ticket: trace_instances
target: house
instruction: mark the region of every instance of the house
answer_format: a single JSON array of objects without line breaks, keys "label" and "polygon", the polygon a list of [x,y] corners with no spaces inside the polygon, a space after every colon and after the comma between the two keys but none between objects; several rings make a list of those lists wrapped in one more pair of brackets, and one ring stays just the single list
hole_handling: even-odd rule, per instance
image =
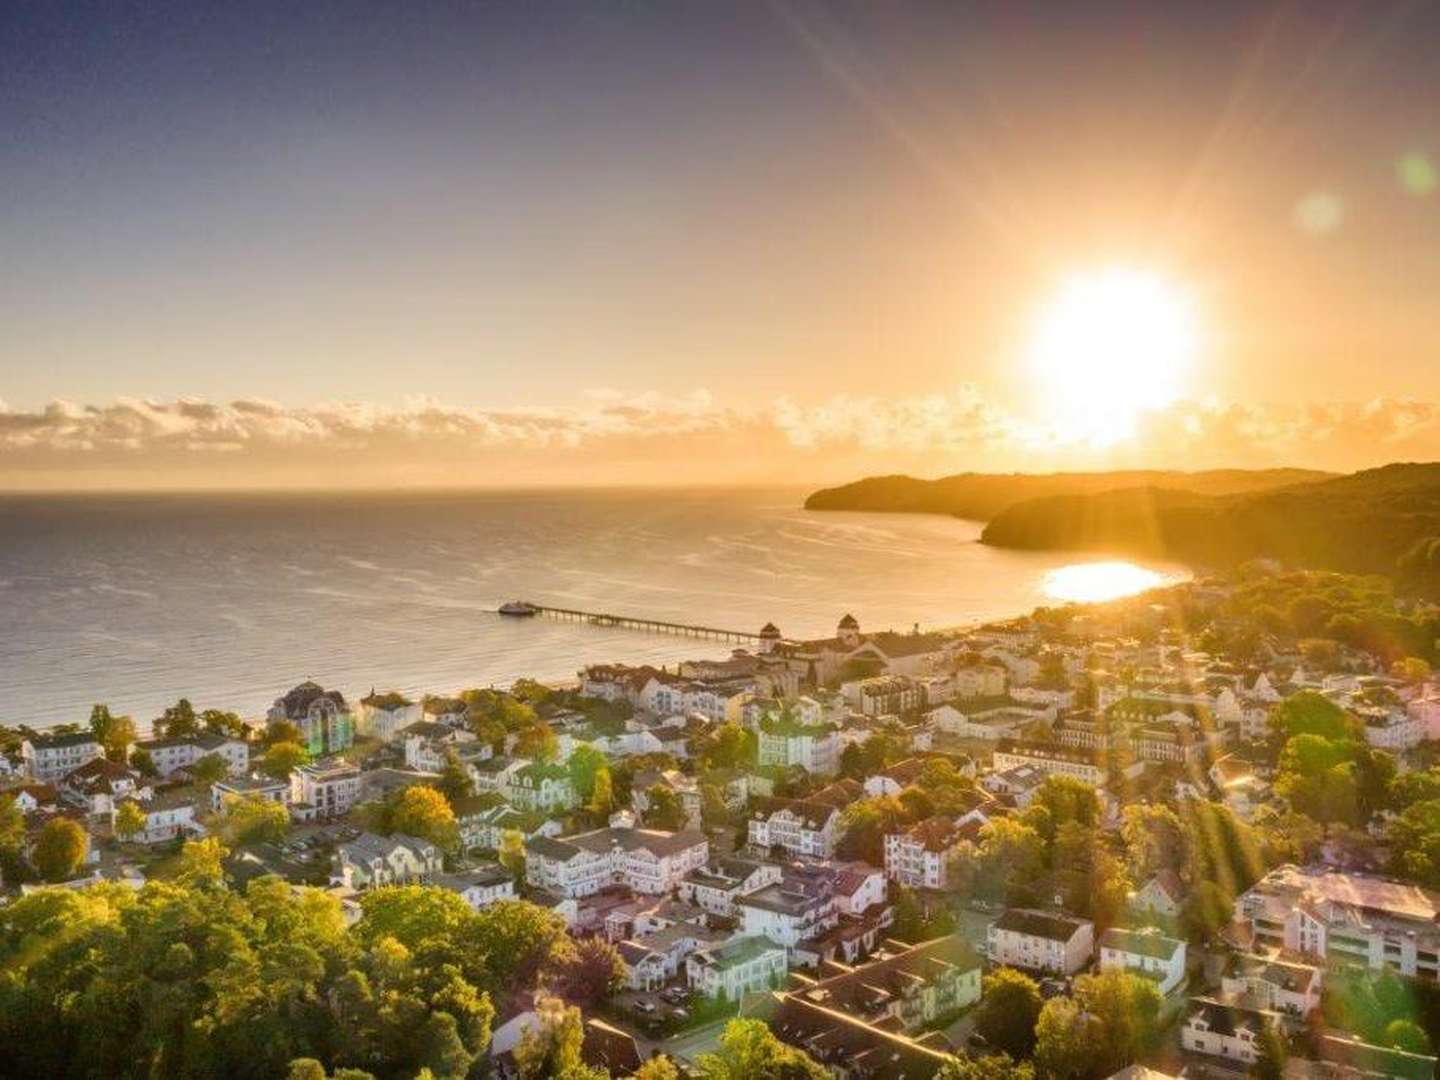
[{"label": "house", "polygon": [[1134,911],[1141,913],[1150,913],[1170,918],[1178,918],[1184,901],[1185,890],[1177,874],[1170,869],[1161,869],[1129,897],[1129,904]]},{"label": "house", "polygon": [[707,863],[710,844],[701,833],[687,831],[677,832],[619,827],[609,827],[561,838],[535,836],[527,839],[526,881],[533,885],[572,898],[591,895],[612,884],[625,884],[637,892],[659,895],[673,891],[688,872]]},{"label": "house", "polygon": [[549,812],[568,809],[574,806],[578,800],[571,782],[569,771],[561,765],[537,762],[525,762],[508,773],[500,791],[516,809]]},{"label": "house", "polygon": [[458,895],[475,911],[501,901],[517,899],[513,875],[506,868],[497,863],[488,863],[476,868],[455,873],[438,873],[434,875],[434,884]]},{"label": "house", "polygon": [[884,858],[886,875],[892,880],[911,888],[946,889],[948,863],[952,853],[960,841],[973,833],[955,819],[937,815],[916,823],[902,832],[887,834],[884,839]]},{"label": "house", "polygon": [[987,791],[1006,799],[1017,808],[1023,809],[1029,806],[1047,778],[1047,773],[1032,765],[1025,765],[1002,771],[991,772],[982,778],[981,785]]},{"label": "house", "polygon": [[797,973],[792,974],[790,993],[816,1005],[860,1018],[873,1025],[913,1032],[932,1024],[936,1019],[972,1005],[981,998],[982,959],[962,938],[953,934],[911,946],[888,939],[868,961],[855,966],[831,963],[821,965],[816,979]]},{"label": "house", "polygon": [[229,776],[243,776],[249,771],[250,757],[248,744],[245,740],[203,730],[192,735],[140,740],[133,745],[132,753],[136,750],[146,750],[160,777],[168,777],[178,769],[188,769],[201,759],[213,755],[224,761]]},{"label": "house", "polygon": [[874,1077],[886,1080],[930,1080],[953,1059],[949,1045],[932,1035],[918,1040],[888,1028],[866,1022],[863,1018],[810,1002],[799,993],[781,993],[762,1003],[758,1015],[781,1041],[802,1050],[836,1076],[857,1079]]},{"label": "house", "polygon": [[435,845],[425,840],[399,833],[386,837],[364,832],[354,840],[340,844],[335,853],[335,866],[330,883],[359,891],[385,886],[429,881],[443,866],[442,854]]},{"label": "house", "polygon": [[38,781],[47,782],[58,780],[89,761],[102,756],[102,748],[93,734],[85,731],[59,734],[38,734],[23,740],[20,745],[21,758],[26,775]]},{"label": "house", "polygon": [[757,722],[758,746],[757,761],[760,766],[801,766],[813,775],[832,776],[839,771],[840,751],[839,727],[832,722],[809,723],[793,714],[782,712],[765,715]]},{"label": "house", "polygon": [[[431,720],[419,720],[401,730],[400,735],[404,739],[405,765],[410,770],[438,773],[445,767],[448,754],[455,752],[464,744],[476,743],[476,737],[472,732]],[[486,744],[484,757],[488,758],[494,751]]]},{"label": "house", "polygon": [[584,1064],[605,1074],[614,1077],[628,1076],[638,1071],[643,1064],[634,1036],[617,1028],[595,1017],[587,1017],[584,1023],[584,1031],[581,1049],[581,1058]]},{"label": "house", "polygon": [[751,817],[748,824],[748,843],[751,848],[765,852],[778,846],[791,854],[825,858],[832,858],[838,835],[840,812],[833,806],[808,800],[773,797],[758,797],[753,800]]},{"label": "house", "polygon": [[739,937],[720,946],[697,951],[687,958],[686,969],[687,983],[692,990],[712,998],[738,1001],[743,995],[776,988],[783,982],[786,970],[786,950],[763,937]]},{"label": "house", "polygon": [[360,699],[356,725],[357,732],[366,737],[375,738],[387,743],[397,740],[403,729],[421,719],[420,705],[396,690],[379,693],[372,687],[370,693]]},{"label": "house", "polygon": [[1440,893],[1394,879],[1334,870],[1324,866],[1300,867],[1288,863],[1269,872],[1236,900],[1236,917],[1247,923],[1258,941],[1305,955],[1375,970],[1387,968],[1405,976],[1440,978]]},{"label": "house", "polygon": [[[992,767],[997,773],[1028,765],[1048,774],[1071,776],[1097,788],[1105,783],[1108,771],[1105,757],[1101,752],[1080,750],[1047,743],[1004,739],[998,744],[992,758]],[[1135,779],[1145,770],[1143,761],[1132,761],[1121,766],[1117,770],[1124,778]]]},{"label": "house", "polygon": [[1094,926],[1087,920],[1030,909],[1011,908],[1004,912],[989,928],[987,935],[988,956],[994,964],[1067,975],[1076,973],[1089,963],[1093,954]]},{"label": "house", "polygon": [[685,815],[687,828],[699,828],[701,823],[701,798],[698,780],[675,769],[662,770],[646,770],[635,775],[632,781],[631,807],[636,814],[642,816],[650,807],[652,790],[658,787],[665,787],[675,794]]},{"label": "house", "polygon": [[188,836],[204,836],[205,830],[196,819],[193,792],[182,788],[156,792],[147,800],[142,801],[128,796],[117,801],[111,814],[112,831],[120,808],[127,803],[135,804],[144,814],[145,820],[141,831],[132,838],[136,843],[151,844]]},{"label": "house", "polygon": [[303,820],[338,817],[348,813],[358,799],[361,772],[358,766],[341,761],[329,762],[316,762],[299,766],[290,773],[290,802],[292,814]]},{"label": "house", "polygon": [[278,802],[288,807],[291,789],[290,781],[276,780],[267,777],[248,776],[218,781],[211,785],[211,810],[220,813],[231,800],[250,797]]},{"label": "house", "polygon": [[1222,976],[1221,988],[1226,998],[1239,998],[1258,1008],[1295,1017],[1304,1017],[1320,1006],[1323,987],[1323,976],[1320,967],[1272,956],[1246,954],[1233,957]]},{"label": "house", "polygon": [[712,860],[704,866],[691,870],[679,883],[677,894],[680,899],[693,903],[709,913],[724,916],[735,915],[737,898],[781,881],[781,868],[773,863],[730,856]]},{"label": "house", "polygon": [[1055,717],[1055,709],[1049,705],[1025,702],[1003,693],[992,696],[979,696],[944,704],[925,714],[938,730],[958,737],[996,741],[1003,739],[1020,739],[1037,726],[1045,724]]},{"label": "house", "polygon": [[101,757],[92,760],[72,771],[61,781],[60,789],[70,801],[84,807],[90,816],[108,816],[114,811],[117,800],[128,798],[149,798],[153,793],[151,786],[139,773],[124,764]]},{"label": "house", "polygon": [[1213,1056],[1250,1066],[1258,1061],[1262,1051],[1264,1033],[1279,1021],[1276,1013],[1204,998],[1195,998],[1181,1028],[1181,1047],[1187,1051]]},{"label": "house", "polygon": [[266,716],[270,725],[286,721],[299,729],[302,743],[312,756],[337,753],[352,745],[354,736],[354,722],[344,695],[338,690],[328,691],[312,680],[298,685],[274,702]]},{"label": "house", "polygon": [[1154,929],[1134,930],[1109,928],[1101,936],[1099,945],[1101,970],[1127,970],[1153,980],[1162,996],[1168,994],[1182,984],[1186,975],[1186,961],[1187,947],[1184,941],[1162,935]]},{"label": "house", "polygon": [[852,710],[866,716],[899,715],[922,709],[927,702],[925,686],[919,681],[902,675],[880,675],[846,682],[841,685],[842,696]]}]

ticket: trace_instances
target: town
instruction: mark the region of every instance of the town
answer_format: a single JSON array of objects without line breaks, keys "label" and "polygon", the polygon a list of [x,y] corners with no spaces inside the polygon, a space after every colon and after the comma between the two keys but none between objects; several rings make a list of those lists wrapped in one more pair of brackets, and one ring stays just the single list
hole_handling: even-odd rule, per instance
[{"label": "town", "polygon": [[[1427,662],[1438,637],[1434,609],[1396,598],[1385,581],[1251,564],[1121,601],[1040,609],[1026,617],[947,633],[872,631],[847,613],[825,639],[793,640],[772,622],[727,658],[584,667],[572,685],[357,692],[301,681],[254,719],[180,700],[145,730],[105,706],[63,729],[6,728],[0,827],[4,1011],[21,1074],[206,1075],[206,1054],[254,1076],[751,1077],[927,1078],[1430,1077],[1440,1025],[1440,685]],[[110,1015],[108,1000],[151,1001],[144,1015]]]}]

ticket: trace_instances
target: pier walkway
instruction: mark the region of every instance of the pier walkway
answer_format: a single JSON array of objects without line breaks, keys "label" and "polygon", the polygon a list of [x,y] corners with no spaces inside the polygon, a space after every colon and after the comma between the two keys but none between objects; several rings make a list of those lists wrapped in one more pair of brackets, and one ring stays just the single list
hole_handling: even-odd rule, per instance
[{"label": "pier walkway", "polygon": [[630,629],[659,634],[670,634],[715,640],[746,643],[762,640],[758,633],[646,618],[549,606],[537,604],[530,604],[536,613],[560,620],[584,622],[597,626]]}]

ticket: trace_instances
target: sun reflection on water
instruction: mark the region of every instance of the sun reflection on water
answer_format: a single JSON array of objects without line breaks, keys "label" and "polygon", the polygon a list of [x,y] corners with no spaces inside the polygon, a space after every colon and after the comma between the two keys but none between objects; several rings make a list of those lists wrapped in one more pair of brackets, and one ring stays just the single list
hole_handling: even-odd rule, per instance
[{"label": "sun reflection on water", "polygon": [[1164,584],[1168,579],[1161,573],[1123,561],[1105,561],[1070,565],[1055,569],[1046,574],[1042,584],[1042,591],[1051,598],[1068,602],[1102,602],[1132,595]]}]

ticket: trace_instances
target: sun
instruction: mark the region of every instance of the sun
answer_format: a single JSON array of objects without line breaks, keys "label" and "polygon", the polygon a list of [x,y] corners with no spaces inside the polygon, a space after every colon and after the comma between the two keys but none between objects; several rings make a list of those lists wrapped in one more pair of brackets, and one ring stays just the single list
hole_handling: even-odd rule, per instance
[{"label": "sun", "polygon": [[1039,400],[1061,438],[1105,446],[1131,435],[1142,413],[1170,405],[1181,396],[1200,341],[1189,293],[1156,273],[1128,268],[1109,268],[1078,275],[1066,281],[1038,315],[1027,359]]}]

